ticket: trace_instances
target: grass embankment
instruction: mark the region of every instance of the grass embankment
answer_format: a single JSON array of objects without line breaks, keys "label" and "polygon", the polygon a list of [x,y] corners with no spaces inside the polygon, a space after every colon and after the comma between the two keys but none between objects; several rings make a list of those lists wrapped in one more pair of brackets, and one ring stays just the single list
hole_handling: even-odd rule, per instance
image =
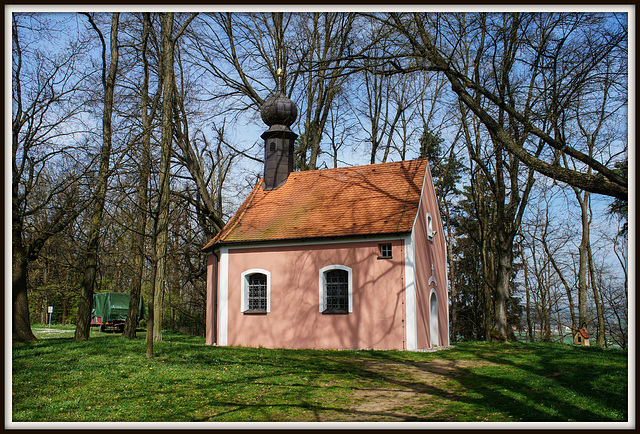
[{"label": "grass embankment", "polygon": [[139,333],[139,340],[129,341],[115,334],[93,332],[89,342],[74,342],[72,332],[35,330],[41,341],[13,346],[12,421],[21,421],[374,421],[627,421],[627,352],[554,344],[510,344],[464,343],[447,350],[434,352],[282,350],[204,346],[204,339],[165,332],[163,342],[155,344],[155,359],[145,359],[144,333]]}]

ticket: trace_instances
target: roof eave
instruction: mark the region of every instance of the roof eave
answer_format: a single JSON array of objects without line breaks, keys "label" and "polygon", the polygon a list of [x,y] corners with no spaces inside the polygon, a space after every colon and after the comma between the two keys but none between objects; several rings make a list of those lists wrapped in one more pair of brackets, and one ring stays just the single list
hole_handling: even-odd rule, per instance
[{"label": "roof eave", "polygon": [[401,238],[412,232],[408,230],[406,231],[399,231],[379,233],[344,235],[319,236],[315,237],[266,239],[262,240],[250,240],[228,241],[223,241],[215,243],[208,247],[201,249],[210,254],[223,247],[230,246],[244,246],[255,245],[278,244],[304,244],[321,241],[332,242],[352,242],[358,240],[364,240],[385,237]]}]

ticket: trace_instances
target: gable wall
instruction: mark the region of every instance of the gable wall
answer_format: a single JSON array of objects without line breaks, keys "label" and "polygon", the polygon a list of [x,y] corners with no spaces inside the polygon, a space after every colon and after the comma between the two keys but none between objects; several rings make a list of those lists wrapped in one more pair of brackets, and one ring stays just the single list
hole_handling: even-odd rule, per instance
[{"label": "gable wall", "polygon": [[[393,259],[378,259],[380,241],[368,241],[334,244],[319,244],[260,248],[228,249],[228,304],[227,345],[260,346],[278,348],[349,348],[402,349],[404,345],[403,323],[405,309],[404,302],[404,243],[402,239],[387,240],[393,245]],[[343,265],[353,269],[353,312],[346,314],[323,314],[319,312],[319,270],[330,265]],[[253,269],[262,269],[270,272],[271,280],[270,312],[266,314],[245,314],[241,312],[241,273]]]},{"label": "gable wall", "polygon": [[[438,324],[439,346],[449,345],[448,312],[448,299],[446,265],[446,249],[440,216],[430,172],[425,178],[420,206],[413,231],[415,249],[416,281],[417,348],[431,348],[430,327],[430,299],[432,290],[435,290],[438,302]],[[432,241],[427,239],[427,212],[433,217],[433,230],[437,231]],[[430,280],[432,275],[436,283]],[[430,270],[433,264],[434,271]]]}]

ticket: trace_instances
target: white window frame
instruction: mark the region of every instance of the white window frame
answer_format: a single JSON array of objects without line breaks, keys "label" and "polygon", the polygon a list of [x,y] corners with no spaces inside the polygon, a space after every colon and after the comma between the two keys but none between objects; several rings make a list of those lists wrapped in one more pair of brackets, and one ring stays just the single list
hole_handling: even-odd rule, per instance
[{"label": "white window frame", "polygon": [[430,213],[426,213],[426,227],[427,239],[431,241],[433,241],[434,234],[433,227],[433,219]]},{"label": "white window frame", "polygon": [[[379,246],[379,255],[378,259],[392,259],[393,257],[393,244],[391,243],[380,243]],[[386,250],[386,246],[390,250],[388,255],[383,255],[383,250]]]},{"label": "white window frame", "polygon": [[267,295],[267,302],[266,313],[270,313],[271,286],[271,274],[269,271],[262,269],[251,269],[244,271],[241,275],[241,311],[246,313],[249,309],[249,276],[253,274],[260,273],[266,275],[267,281],[266,285]]},{"label": "white window frame", "polygon": [[329,265],[319,270],[319,312],[322,313],[325,311],[326,301],[326,293],[325,278],[324,276],[325,272],[338,269],[339,270],[345,270],[348,274],[348,313],[352,313],[353,309],[353,287],[352,270],[350,267],[342,265]]}]

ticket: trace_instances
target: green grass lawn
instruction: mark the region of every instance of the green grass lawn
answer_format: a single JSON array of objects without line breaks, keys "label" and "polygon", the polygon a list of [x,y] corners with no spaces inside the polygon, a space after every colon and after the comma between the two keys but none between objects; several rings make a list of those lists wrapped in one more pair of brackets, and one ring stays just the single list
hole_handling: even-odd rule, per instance
[{"label": "green grass lawn", "polygon": [[93,332],[88,342],[73,342],[73,327],[33,327],[39,342],[12,345],[12,422],[94,421],[162,422],[299,421],[616,421],[628,421],[627,370],[627,353],[623,351],[576,347],[558,344],[511,343],[507,344],[465,343],[438,352],[282,350],[255,348],[204,346],[204,339],[164,331],[164,341],[155,345],[155,359],[146,359],[144,333],[139,333],[139,340],[129,341],[117,334]]}]

